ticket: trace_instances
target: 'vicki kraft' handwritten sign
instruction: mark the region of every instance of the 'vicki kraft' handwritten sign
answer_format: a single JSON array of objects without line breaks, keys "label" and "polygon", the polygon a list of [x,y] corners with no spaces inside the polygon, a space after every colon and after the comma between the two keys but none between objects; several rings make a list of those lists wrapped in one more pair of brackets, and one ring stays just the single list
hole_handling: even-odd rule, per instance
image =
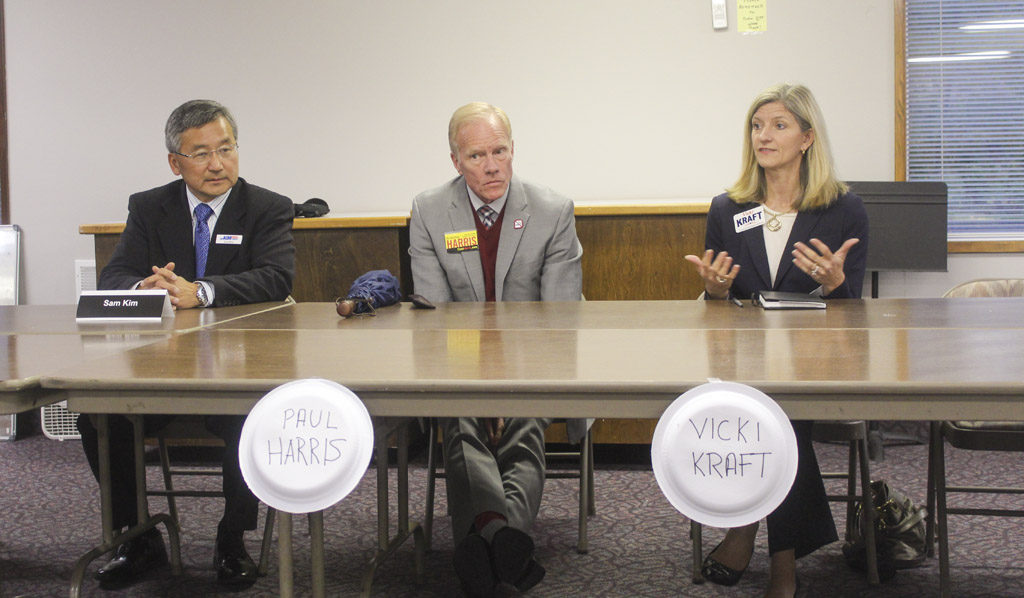
[{"label": "'vicki kraft' handwritten sign", "polygon": [[[694,477],[716,477],[720,478],[752,476],[765,478],[766,462],[774,455],[774,450],[751,450],[751,447],[761,447],[761,422],[741,415],[730,417],[704,417],[697,420],[688,417],[687,422],[697,442],[690,453]],[[715,449],[704,449],[700,441],[718,441]]]},{"label": "'vicki kraft' handwritten sign", "polygon": [[748,386],[718,381],[699,386],[682,395],[665,411],[657,426],[652,447],[652,462],[659,485],[671,503],[688,517],[709,525],[730,526],[753,522],[775,509],[786,495],[795,475],[797,460],[795,437],[785,413],[766,395]]},{"label": "'vicki kraft' handwritten sign", "polygon": [[260,400],[250,413],[243,428],[239,457],[243,474],[251,489],[261,500],[280,510],[295,513],[309,512],[326,508],[346,496],[361,478],[369,462],[373,444],[373,432],[371,420],[361,401],[348,389],[327,380],[312,379],[296,381],[280,386]]}]

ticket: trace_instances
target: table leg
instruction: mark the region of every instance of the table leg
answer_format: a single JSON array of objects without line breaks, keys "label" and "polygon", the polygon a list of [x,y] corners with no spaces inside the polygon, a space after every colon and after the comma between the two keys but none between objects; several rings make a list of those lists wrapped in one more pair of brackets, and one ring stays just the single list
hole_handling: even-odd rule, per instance
[{"label": "table leg", "polygon": [[594,504],[593,500],[592,485],[593,481],[590,476],[592,465],[589,461],[592,448],[590,430],[588,429],[585,435],[580,441],[580,473],[577,552],[582,555],[588,553],[588,516],[592,515],[591,508]]},{"label": "table leg", "polygon": [[417,523],[410,525],[409,516],[408,448],[408,423],[402,423],[397,430],[397,446],[398,458],[399,530],[407,534],[411,531],[414,535],[414,564],[417,583],[422,583],[424,571],[424,557],[426,550],[426,538],[422,526]]},{"label": "table leg", "polygon": [[693,547],[692,562],[692,582],[695,584],[702,584],[705,580],[702,574],[702,565],[703,561],[702,550],[702,525],[692,520],[690,522],[690,533],[691,543]]},{"label": "table leg", "polygon": [[141,523],[149,519],[148,499],[146,491],[145,452],[142,415],[127,416],[133,427],[133,440],[135,457],[134,462],[136,489],[137,521]]},{"label": "table leg", "polygon": [[399,497],[398,506],[398,524],[399,530],[407,530],[409,527],[408,488],[408,425],[400,425],[396,433],[398,466],[398,471],[397,488]]},{"label": "table leg", "polygon": [[273,532],[276,515],[276,509],[268,506],[267,509],[263,538],[261,542],[261,546],[260,561],[258,567],[258,577],[266,576],[269,566],[269,559],[271,545],[273,538]]},{"label": "table leg", "polygon": [[170,562],[173,574],[179,575],[183,573],[180,556],[179,526],[177,521],[168,515],[151,516],[149,512],[145,468],[144,421],[141,415],[127,416],[133,427],[133,436],[135,460],[137,517],[142,531],[155,527],[158,522],[164,522],[171,548],[170,555]]},{"label": "table leg", "polygon": [[[375,571],[387,556],[391,555],[412,533],[415,544],[415,562],[417,580],[422,579],[423,557],[426,551],[426,540],[420,523],[409,523],[408,518],[408,467],[407,462],[408,438],[407,434],[408,420],[401,420],[396,423],[385,420],[376,423],[374,427],[378,501],[378,550],[368,565],[364,574],[361,595],[370,596]],[[389,533],[390,523],[388,473],[388,439],[392,433],[396,433],[398,447],[399,469],[398,476],[399,508],[399,519],[395,537],[391,538]]]},{"label": "table leg", "polygon": [[282,598],[292,598],[294,594],[294,573],[292,547],[292,513],[280,511],[277,518],[278,522],[279,560],[279,593]]},{"label": "table leg", "polygon": [[79,598],[86,569],[91,562],[100,556],[112,550],[113,543],[111,489],[109,451],[109,420],[106,414],[90,415],[97,431],[98,445],[100,498],[101,502],[101,544],[89,551],[78,560],[73,570],[69,594],[71,598]]},{"label": "table leg", "polygon": [[309,514],[308,521],[311,539],[312,594],[314,598],[325,598],[324,546],[324,536],[323,511],[317,511]]},{"label": "table leg", "polygon": [[389,490],[388,469],[389,459],[387,442],[389,435],[386,429],[381,427],[381,431],[375,441],[377,484],[378,545],[378,551],[386,550],[389,539]]},{"label": "table leg", "polygon": [[437,436],[438,422],[432,418],[426,418],[426,423],[428,428],[427,471],[427,485],[424,514],[422,526],[425,538],[427,552],[431,549],[433,525],[434,501],[436,486],[437,453],[440,449],[437,445]]},{"label": "table leg", "polygon": [[109,438],[109,419],[107,414],[91,415],[97,431],[101,509],[102,540],[101,544],[91,549],[77,561],[73,569],[69,591],[70,598],[79,598],[86,571],[90,563],[97,558],[112,551],[120,545],[141,535],[158,524],[165,523],[172,549],[171,559],[172,571],[179,576],[182,572],[180,561],[180,542],[176,523],[166,513],[149,517],[145,494],[144,453],[142,438],[142,421],[141,416],[130,417],[134,427],[135,465],[137,476],[137,498],[141,494],[139,505],[139,524],[115,536],[113,526]]}]

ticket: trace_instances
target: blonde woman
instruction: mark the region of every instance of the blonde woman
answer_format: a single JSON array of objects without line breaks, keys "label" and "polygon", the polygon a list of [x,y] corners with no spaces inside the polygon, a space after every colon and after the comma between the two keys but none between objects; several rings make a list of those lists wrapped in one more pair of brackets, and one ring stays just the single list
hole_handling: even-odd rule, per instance
[{"label": "blonde woman", "polygon": [[[743,170],[738,180],[727,192],[714,198],[708,214],[705,255],[685,257],[694,264],[703,281],[707,299],[748,298],[757,291],[768,290],[798,292],[830,298],[860,298],[865,269],[868,223],[862,201],[836,177],[821,111],[811,93],[805,86],[780,84],[759,94],[748,111],[743,151]],[[767,517],[770,564],[769,597],[794,596],[797,585],[795,560],[838,539],[811,441],[811,421],[793,421],[798,442],[799,466],[793,486],[782,504]],[[737,583],[751,560],[758,523],[729,530],[721,543],[705,559],[703,573],[708,580],[727,586]]]}]

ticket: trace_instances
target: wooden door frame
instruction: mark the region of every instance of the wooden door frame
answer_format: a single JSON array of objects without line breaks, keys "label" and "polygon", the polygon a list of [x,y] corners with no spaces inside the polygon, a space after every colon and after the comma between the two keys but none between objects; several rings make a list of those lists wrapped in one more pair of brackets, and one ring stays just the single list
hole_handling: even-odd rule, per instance
[{"label": "wooden door frame", "polygon": [[6,80],[5,23],[5,10],[4,1],[0,0],[0,224],[10,224],[9,175],[8,144],[8,130]]}]

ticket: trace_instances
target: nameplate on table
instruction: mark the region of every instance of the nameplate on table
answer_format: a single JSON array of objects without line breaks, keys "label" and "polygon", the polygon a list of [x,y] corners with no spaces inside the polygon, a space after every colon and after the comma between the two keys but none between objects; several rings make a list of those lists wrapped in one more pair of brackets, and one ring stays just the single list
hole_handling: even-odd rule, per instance
[{"label": "nameplate on table", "polygon": [[79,299],[76,316],[76,323],[159,323],[163,317],[173,317],[173,311],[167,290],[116,290],[114,291],[83,291]]}]

